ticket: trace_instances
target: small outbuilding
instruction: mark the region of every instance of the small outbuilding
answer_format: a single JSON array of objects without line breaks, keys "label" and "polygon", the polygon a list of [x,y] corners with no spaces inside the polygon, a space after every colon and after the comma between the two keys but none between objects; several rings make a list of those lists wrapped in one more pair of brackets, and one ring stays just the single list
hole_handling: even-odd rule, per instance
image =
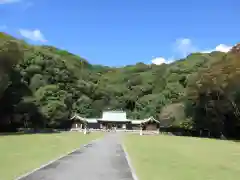
[{"label": "small outbuilding", "polygon": [[82,117],[75,114],[71,119],[72,123],[72,128],[75,129],[73,128],[80,129],[84,129],[87,124],[87,123],[86,119]]},{"label": "small outbuilding", "polygon": [[154,118],[152,117],[149,118],[141,121],[141,124],[142,130],[155,131],[159,131],[160,129],[160,122]]}]

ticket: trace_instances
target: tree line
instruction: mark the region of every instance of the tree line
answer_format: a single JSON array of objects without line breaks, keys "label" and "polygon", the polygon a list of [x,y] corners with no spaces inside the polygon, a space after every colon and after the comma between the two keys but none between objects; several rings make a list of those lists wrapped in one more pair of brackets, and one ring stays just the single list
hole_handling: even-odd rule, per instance
[{"label": "tree line", "polygon": [[139,63],[118,68],[91,64],[86,60],[67,51],[50,46],[34,46],[4,33],[0,33],[0,131],[16,131],[20,128],[65,128],[71,125],[70,117],[76,112],[86,117],[100,117],[103,110],[109,109],[126,111],[130,119],[140,119],[152,116],[159,120],[164,127],[180,128],[185,130],[201,132],[207,131],[211,136],[220,137],[239,138],[239,114],[240,98],[238,82],[239,70],[239,54],[237,46],[228,53],[217,52],[207,53],[194,53],[173,63],[158,65]]}]

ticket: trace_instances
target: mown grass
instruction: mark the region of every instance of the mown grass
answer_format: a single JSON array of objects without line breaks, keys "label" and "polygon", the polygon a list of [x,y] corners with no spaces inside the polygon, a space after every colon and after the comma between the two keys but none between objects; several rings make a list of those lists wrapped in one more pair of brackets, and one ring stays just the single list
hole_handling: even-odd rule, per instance
[{"label": "mown grass", "polygon": [[205,139],[185,137],[167,136],[162,135],[156,136],[125,135],[124,140],[124,144],[129,154],[134,167],[135,167],[139,180],[208,180],[236,180],[240,178],[240,144],[235,142],[210,139]]},{"label": "mown grass", "polygon": [[53,160],[66,153],[94,139],[101,137],[104,134],[100,133],[91,133],[87,135],[83,135],[83,133],[75,132],[68,132],[64,133],[42,134],[12,135],[0,136],[0,180],[11,180],[40,166],[48,161]]}]

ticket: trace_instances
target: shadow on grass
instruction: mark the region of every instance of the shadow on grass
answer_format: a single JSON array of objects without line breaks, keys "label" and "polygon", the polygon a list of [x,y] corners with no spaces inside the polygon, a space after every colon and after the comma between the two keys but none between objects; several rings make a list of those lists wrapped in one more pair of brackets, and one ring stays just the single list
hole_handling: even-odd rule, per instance
[{"label": "shadow on grass", "polygon": [[16,135],[20,135],[35,134],[49,134],[60,133],[69,131],[67,129],[65,130],[47,129],[43,129],[45,130],[28,130],[24,131],[12,132],[0,132],[0,136]]}]

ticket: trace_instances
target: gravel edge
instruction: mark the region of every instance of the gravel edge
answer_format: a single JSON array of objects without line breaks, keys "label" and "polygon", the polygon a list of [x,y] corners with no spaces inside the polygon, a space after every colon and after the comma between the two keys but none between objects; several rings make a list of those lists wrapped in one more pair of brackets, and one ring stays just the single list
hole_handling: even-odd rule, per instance
[{"label": "gravel edge", "polygon": [[139,180],[136,174],[136,172],[131,162],[130,157],[127,151],[122,139],[121,140],[121,144],[125,155],[125,159],[126,158],[131,171],[133,179],[135,180]]}]

